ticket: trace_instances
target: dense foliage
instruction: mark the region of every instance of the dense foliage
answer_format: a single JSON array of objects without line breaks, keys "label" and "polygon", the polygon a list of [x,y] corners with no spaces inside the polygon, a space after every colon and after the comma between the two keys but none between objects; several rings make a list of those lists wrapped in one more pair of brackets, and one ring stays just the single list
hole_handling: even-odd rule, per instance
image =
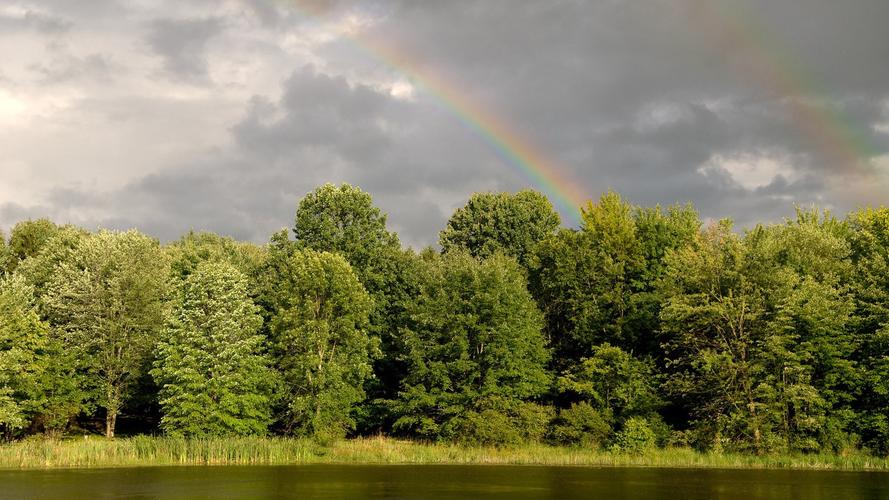
[{"label": "dense foliage", "polygon": [[704,224],[691,206],[637,208],[612,192],[583,207],[580,228],[559,228],[559,217],[545,197],[535,192],[477,194],[455,212],[440,235],[441,251],[404,249],[368,193],[354,186],[327,184],[300,201],[292,229],[275,233],[264,246],[207,233],[191,233],[166,245],[135,231],[94,233],[42,219],[21,222],[0,238],[0,431],[9,440],[34,434],[163,432],[171,435],[214,436],[281,434],[330,439],[351,435],[384,433],[427,440],[482,444],[544,442],[638,453],[668,445],[747,453],[845,453],[856,449],[883,456],[889,454],[889,208],[860,210],[843,219],[806,209],[787,221],[739,231],[728,220]]}]

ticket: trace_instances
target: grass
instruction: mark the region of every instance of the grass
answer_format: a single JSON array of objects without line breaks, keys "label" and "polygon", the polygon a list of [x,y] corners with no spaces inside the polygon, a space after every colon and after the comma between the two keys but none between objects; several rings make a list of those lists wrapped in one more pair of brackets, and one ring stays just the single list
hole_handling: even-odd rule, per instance
[{"label": "grass", "polygon": [[345,440],[328,445],[320,445],[309,440],[284,438],[231,438],[185,439],[166,437],[138,436],[111,440],[94,437],[63,440],[33,439],[0,445],[0,468],[10,469],[117,467],[187,465],[275,465],[298,464],[452,464],[603,466],[676,467],[703,468],[762,468],[860,470],[889,470],[889,459],[872,457],[864,454],[840,455],[753,455],[702,453],[682,448],[654,450],[638,455],[574,448],[533,445],[511,448],[467,447],[454,444],[422,443],[382,437]]}]

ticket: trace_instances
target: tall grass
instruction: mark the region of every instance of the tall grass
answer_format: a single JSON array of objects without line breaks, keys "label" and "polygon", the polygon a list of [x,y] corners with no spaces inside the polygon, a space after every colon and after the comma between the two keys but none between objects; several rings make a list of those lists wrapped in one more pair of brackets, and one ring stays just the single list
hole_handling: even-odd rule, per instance
[{"label": "tall grass", "polygon": [[511,464],[544,465],[734,468],[782,468],[805,469],[889,470],[889,459],[877,458],[862,454],[846,455],[774,455],[764,456],[704,453],[682,448],[655,450],[637,455],[585,449],[534,445],[507,448],[485,447],[466,447],[454,444],[412,442],[383,437],[346,440],[327,445],[321,445],[306,439],[276,438],[223,438],[187,439],[164,437],[137,436],[112,440],[94,437],[66,440],[32,439],[0,446],[0,468],[126,467],[133,466],[189,465],[271,465],[328,463],[345,464]]}]

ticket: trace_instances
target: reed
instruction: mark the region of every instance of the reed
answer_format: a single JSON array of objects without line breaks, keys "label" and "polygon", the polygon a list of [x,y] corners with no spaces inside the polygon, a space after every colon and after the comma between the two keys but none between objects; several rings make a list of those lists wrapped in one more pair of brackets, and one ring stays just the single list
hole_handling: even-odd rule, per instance
[{"label": "reed", "polygon": [[640,454],[625,454],[606,451],[535,444],[518,447],[471,447],[442,443],[425,443],[382,437],[351,439],[324,445],[305,439],[281,438],[212,438],[188,439],[169,437],[140,436],[110,440],[91,436],[77,439],[32,439],[0,445],[0,468],[80,468],[197,465],[273,465],[329,463],[336,464],[502,464],[580,466],[684,467],[691,468],[773,468],[794,469],[889,470],[889,459],[860,454],[842,455],[771,455],[761,456],[738,454],[703,453],[683,448],[660,449]]}]

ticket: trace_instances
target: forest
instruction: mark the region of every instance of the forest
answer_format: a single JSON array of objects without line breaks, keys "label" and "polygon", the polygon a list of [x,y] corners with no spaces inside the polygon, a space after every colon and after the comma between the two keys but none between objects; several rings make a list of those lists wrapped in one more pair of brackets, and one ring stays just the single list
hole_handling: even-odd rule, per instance
[{"label": "forest", "polygon": [[691,205],[639,208],[612,191],[583,207],[581,227],[565,229],[547,197],[535,191],[475,194],[450,217],[436,248],[406,249],[368,194],[356,186],[326,184],[299,201],[293,224],[260,245],[201,231],[165,244],[137,231],[90,231],[44,219],[21,221],[0,239],[0,434],[5,441],[90,434],[201,437],[292,436],[331,441],[349,437],[383,435],[423,441],[499,446],[537,443],[642,452],[659,446],[743,453],[889,453],[889,208],[862,209],[841,218],[816,208],[797,208],[795,218],[741,230],[727,220],[705,222]]}]

